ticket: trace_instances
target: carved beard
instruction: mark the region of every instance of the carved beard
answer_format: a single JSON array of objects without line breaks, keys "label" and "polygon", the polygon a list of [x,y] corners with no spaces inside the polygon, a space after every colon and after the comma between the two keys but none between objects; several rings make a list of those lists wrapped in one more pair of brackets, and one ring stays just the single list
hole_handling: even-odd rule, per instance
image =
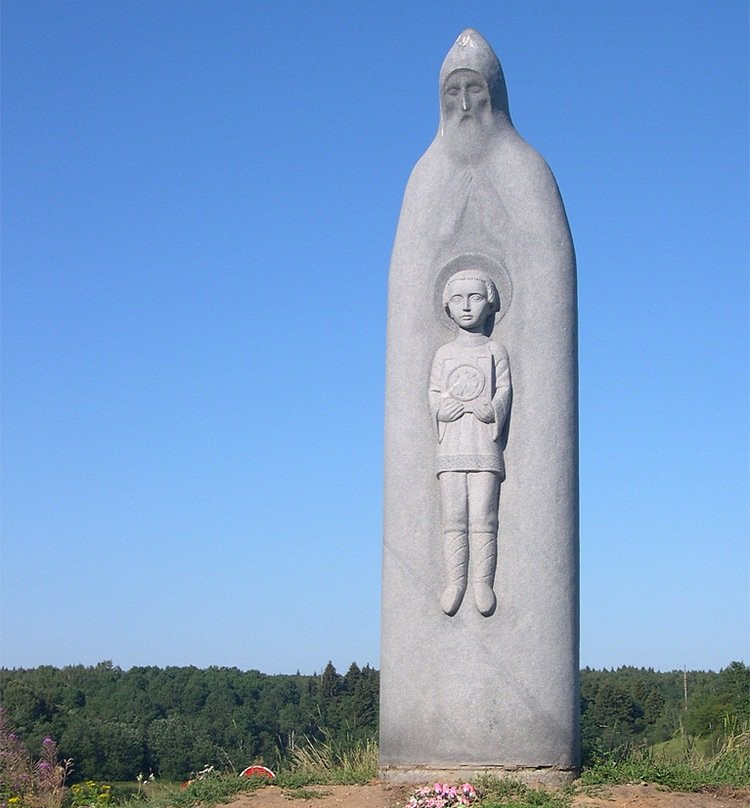
[{"label": "carved beard", "polygon": [[491,136],[493,123],[491,113],[480,117],[474,116],[455,119],[446,122],[443,133],[443,140],[449,155],[459,163],[471,163],[481,158],[486,151],[488,142]]}]

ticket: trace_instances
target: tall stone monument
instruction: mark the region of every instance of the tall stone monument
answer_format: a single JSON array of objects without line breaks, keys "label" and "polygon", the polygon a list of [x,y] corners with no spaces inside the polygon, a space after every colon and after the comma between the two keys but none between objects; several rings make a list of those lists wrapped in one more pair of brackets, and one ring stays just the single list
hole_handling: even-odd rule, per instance
[{"label": "tall stone monument", "polygon": [[440,130],[415,167],[406,188],[390,269],[388,317],[380,744],[381,773],[392,780],[416,780],[510,772],[528,781],[555,782],[571,778],[579,764],[578,705],[578,583],[577,360],[575,259],[568,224],[555,180],[542,157],[519,136],[511,121],[504,77],[496,55],[480,34],[470,29],[460,35],[446,57],[439,76]]}]

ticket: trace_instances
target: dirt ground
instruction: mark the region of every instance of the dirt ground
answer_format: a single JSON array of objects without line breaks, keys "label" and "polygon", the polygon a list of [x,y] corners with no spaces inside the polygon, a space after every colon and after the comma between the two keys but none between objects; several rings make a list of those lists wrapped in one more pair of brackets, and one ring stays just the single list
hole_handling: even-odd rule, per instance
[{"label": "dirt ground", "polygon": [[[297,791],[270,786],[253,793],[244,794],[228,805],[232,808],[302,808],[309,805],[318,808],[403,808],[413,790],[411,787],[377,782],[362,786],[309,786]],[[710,794],[670,792],[648,785],[638,784],[589,788],[586,793],[577,794],[573,800],[573,808],[750,808],[750,793],[714,793]]]},{"label": "dirt ground", "polygon": [[587,794],[578,794],[573,801],[574,808],[650,808],[748,808],[750,804],[750,793],[741,793],[728,790],[723,793],[687,793],[666,791],[651,785],[633,784],[602,787]]}]

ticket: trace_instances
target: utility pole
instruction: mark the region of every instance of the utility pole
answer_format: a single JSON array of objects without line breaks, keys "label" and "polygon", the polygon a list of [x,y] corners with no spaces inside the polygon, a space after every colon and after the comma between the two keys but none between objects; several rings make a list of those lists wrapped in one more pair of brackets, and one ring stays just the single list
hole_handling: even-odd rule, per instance
[{"label": "utility pole", "polygon": [[683,669],[683,682],[684,704],[684,709],[687,710],[687,700],[688,696],[687,683],[687,679],[686,666]]}]

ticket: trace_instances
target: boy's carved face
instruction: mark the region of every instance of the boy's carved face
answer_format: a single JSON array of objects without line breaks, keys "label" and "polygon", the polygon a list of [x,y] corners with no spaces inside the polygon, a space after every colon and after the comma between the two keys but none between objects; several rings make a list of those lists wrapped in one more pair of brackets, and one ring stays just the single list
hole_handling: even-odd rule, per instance
[{"label": "boy's carved face", "polygon": [[458,279],[450,282],[447,306],[449,315],[461,329],[471,331],[480,329],[493,310],[488,301],[486,285],[481,281],[472,279]]}]

